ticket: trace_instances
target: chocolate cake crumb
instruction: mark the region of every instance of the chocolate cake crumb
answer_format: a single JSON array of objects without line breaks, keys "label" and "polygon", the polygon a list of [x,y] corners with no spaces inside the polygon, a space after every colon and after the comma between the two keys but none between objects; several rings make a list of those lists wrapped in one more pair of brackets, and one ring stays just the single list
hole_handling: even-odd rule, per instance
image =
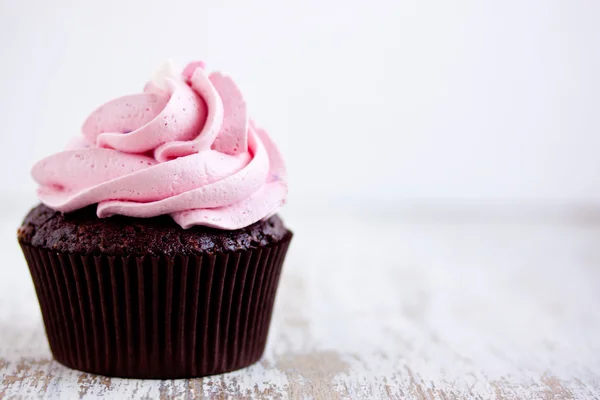
[{"label": "chocolate cake crumb", "polygon": [[276,215],[239,230],[228,231],[200,226],[196,226],[189,229],[183,229],[168,216],[149,218],[136,218],[117,216],[99,219],[96,215],[96,206],[90,206],[72,213],[65,214],[53,210],[41,204],[30,211],[18,231],[19,242],[36,247],[63,253],[124,256],[122,255],[196,255],[249,250],[277,243],[292,233],[285,228],[281,219]]}]

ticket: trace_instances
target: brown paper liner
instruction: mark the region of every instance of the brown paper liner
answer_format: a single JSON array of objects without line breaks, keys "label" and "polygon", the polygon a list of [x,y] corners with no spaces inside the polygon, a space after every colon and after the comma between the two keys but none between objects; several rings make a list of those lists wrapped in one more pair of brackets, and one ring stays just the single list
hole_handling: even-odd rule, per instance
[{"label": "brown paper liner", "polygon": [[56,360],[69,367],[87,372],[110,376],[167,379],[204,376],[231,371],[250,365],[259,360],[265,348],[276,292],[283,262],[291,239],[291,232],[280,243],[247,251],[198,256],[137,256],[115,257],[57,253],[21,243],[35,286],[51,350]]}]

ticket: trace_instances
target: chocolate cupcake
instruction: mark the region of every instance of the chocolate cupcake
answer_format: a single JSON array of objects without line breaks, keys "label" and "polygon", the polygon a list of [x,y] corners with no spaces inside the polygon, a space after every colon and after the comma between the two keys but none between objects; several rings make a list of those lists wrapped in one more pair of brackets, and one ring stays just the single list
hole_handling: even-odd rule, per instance
[{"label": "chocolate cupcake", "polygon": [[143,93],[114,100],[95,110],[83,125],[82,134],[63,151],[35,164],[32,174],[39,185],[38,194],[42,204],[31,210],[17,234],[33,278],[52,354],[62,364],[82,371],[111,376],[160,379],[204,376],[235,370],[256,362],[264,352],[280,272],[292,235],[276,214],[287,193],[285,167],[279,152],[266,133],[248,118],[246,104],[235,82],[219,72],[207,73],[202,62],[193,62],[180,74],[168,63],[145,88]]}]

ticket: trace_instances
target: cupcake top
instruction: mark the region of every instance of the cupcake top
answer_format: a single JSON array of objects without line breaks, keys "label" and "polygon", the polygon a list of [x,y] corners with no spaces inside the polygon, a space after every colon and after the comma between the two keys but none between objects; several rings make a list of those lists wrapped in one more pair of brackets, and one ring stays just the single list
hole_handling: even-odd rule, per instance
[{"label": "cupcake top", "polygon": [[226,231],[197,226],[185,230],[179,228],[170,216],[134,219],[118,216],[105,219],[97,219],[94,206],[89,206],[68,214],[60,213],[41,204],[31,210],[17,232],[20,243],[53,252],[84,255],[127,256],[183,256],[228,253],[253,250],[277,245],[291,237],[291,233],[284,225],[282,220],[276,215],[260,221],[242,229]]},{"label": "cupcake top", "polygon": [[169,214],[184,230],[196,224],[226,230],[240,229],[273,215],[284,204],[287,192],[286,171],[281,155],[267,133],[249,118],[246,103],[239,89],[231,78],[219,72],[208,73],[203,62],[192,62],[180,73],[168,62],[145,87],[142,93],[122,97],[108,102],[94,111],[84,123],[81,136],[73,140],[65,150],[41,160],[33,167],[32,176],[39,185],[38,196],[46,206],[61,212],[70,212],[98,203],[96,214],[101,218],[116,215],[145,218]]}]

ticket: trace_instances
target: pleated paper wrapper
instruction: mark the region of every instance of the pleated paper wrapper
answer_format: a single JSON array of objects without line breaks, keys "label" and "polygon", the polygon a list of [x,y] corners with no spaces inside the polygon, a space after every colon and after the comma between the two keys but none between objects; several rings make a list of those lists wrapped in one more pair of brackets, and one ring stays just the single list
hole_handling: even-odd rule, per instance
[{"label": "pleated paper wrapper", "polygon": [[51,350],[56,360],[69,367],[86,372],[117,377],[168,379],[205,376],[239,369],[257,362],[264,352],[277,288],[284,260],[291,238],[291,233],[278,243],[251,250],[200,256],[127,256],[123,257],[68,254],[59,253],[21,243],[36,289]]}]

